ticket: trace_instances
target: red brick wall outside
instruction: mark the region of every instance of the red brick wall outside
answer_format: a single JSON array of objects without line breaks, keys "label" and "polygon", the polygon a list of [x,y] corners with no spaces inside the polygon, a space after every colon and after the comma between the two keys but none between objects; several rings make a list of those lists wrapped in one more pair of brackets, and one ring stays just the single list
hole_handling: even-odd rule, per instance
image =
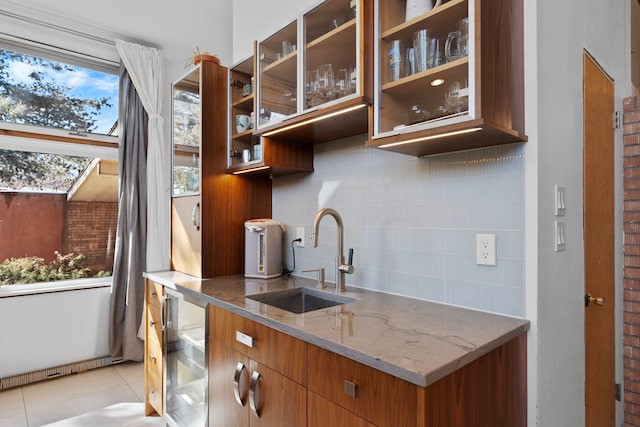
[{"label": "red brick wall outside", "polygon": [[55,258],[54,250],[60,251],[62,245],[63,221],[66,204],[66,194],[51,194],[12,192],[4,192],[0,193],[0,263],[8,258],[15,258],[29,256],[43,257],[47,263]]},{"label": "red brick wall outside", "polygon": [[640,112],[637,97],[624,98],[623,138],[624,152],[623,166],[624,174],[624,309],[623,316],[624,330],[624,426],[640,426]]},{"label": "red brick wall outside", "polygon": [[117,202],[66,202],[66,194],[54,194],[7,192],[0,192],[0,262],[12,257],[35,256],[44,258],[47,263],[55,259],[54,250],[64,254],[72,252],[77,254],[82,252],[86,257],[86,266],[93,269],[94,274],[100,271],[112,271],[117,219]]},{"label": "red brick wall outside", "polygon": [[86,257],[86,265],[96,273],[102,270],[111,272],[113,268],[113,255],[115,244],[118,205],[114,202],[76,202],[72,201],[67,203],[67,217],[65,227],[63,246],[64,253],[83,253]]}]

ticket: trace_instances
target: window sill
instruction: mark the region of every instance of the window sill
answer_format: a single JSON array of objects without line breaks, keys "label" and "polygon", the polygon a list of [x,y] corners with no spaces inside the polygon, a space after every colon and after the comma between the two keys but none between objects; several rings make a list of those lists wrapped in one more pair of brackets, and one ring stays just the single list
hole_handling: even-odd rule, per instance
[{"label": "window sill", "polygon": [[98,288],[105,287],[110,287],[112,283],[112,277],[106,277],[102,278],[96,278],[69,280],[54,282],[47,282],[31,284],[26,284],[6,285],[0,286],[0,298],[12,297],[47,293],[60,292]]}]

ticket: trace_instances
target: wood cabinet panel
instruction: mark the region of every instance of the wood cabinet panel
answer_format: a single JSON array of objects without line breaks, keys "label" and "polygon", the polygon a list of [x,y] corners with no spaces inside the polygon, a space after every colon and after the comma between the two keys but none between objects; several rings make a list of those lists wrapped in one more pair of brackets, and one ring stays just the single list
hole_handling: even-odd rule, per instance
[{"label": "wood cabinet panel", "polygon": [[[271,181],[268,176],[262,175],[243,177],[227,174],[228,143],[227,126],[227,96],[228,78],[227,69],[211,61],[202,61],[196,70],[199,88],[201,116],[199,153],[200,195],[173,198],[172,204],[172,268],[199,277],[213,277],[244,273],[244,221],[256,218],[270,218],[272,213],[271,190]],[[198,217],[199,231],[192,226],[193,207],[199,199],[200,204]],[[184,198],[185,207],[176,208]]]},{"label": "wood cabinet panel", "polygon": [[251,360],[251,373],[257,372],[261,375],[256,387],[256,399],[258,418],[252,411],[250,415],[250,427],[265,427],[304,426],[307,422],[307,390],[304,386],[257,362]]},{"label": "wood cabinet panel", "polygon": [[473,425],[479,427],[507,426],[522,427],[527,425],[526,335],[522,335],[496,349],[426,388],[419,388],[420,413],[425,426],[437,426],[460,427]]},{"label": "wood cabinet panel", "polygon": [[[229,346],[215,339],[209,339],[209,427],[249,426],[248,393],[250,371],[249,357],[234,350]],[[234,377],[238,363],[242,363],[245,368],[239,380],[239,393],[242,405],[236,401],[234,390]]]},{"label": "wood cabinet panel", "polygon": [[[210,306],[210,332],[211,336],[229,345],[236,350],[292,379],[301,384],[306,384],[306,377],[307,343],[291,336],[215,306]],[[236,331],[252,338],[252,348],[236,339]]]},{"label": "wood cabinet panel", "polygon": [[202,242],[200,230],[194,225],[194,221],[201,222],[200,214],[201,210],[200,195],[192,196],[176,197],[172,198],[171,207],[171,265],[172,269],[196,276],[200,276],[202,269]]},{"label": "wood cabinet panel", "polygon": [[308,390],[308,420],[307,427],[345,426],[354,427],[375,427],[374,425],[330,401]]},{"label": "wood cabinet panel", "polygon": [[[415,426],[417,409],[417,386],[352,360],[313,345],[309,344],[309,371],[308,386],[309,390],[327,398],[363,418],[379,426]],[[345,389],[345,382],[355,383],[355,398],[347,395]]]},{"label": "wood cabinet panel", "polygon": [[164,379],[163,368],[163,340],[161,320],[161,299],[164,293],[162,285],[146,279],[145,288],[145,296],[146,300],[145,309],[145,333],[146,337],[145,344],[144,372],[145,378],[145,415],[151,415],[155,413],[162,415],[164,411],[163,402],[163,383]]},{"label": "wood cabinet panel", "polygon": [[161,308],[162,298],[164,295],[164,290],[163,286],[159,284],[152,281],[147,281],[146,290],[146,301],[151,305]]}]

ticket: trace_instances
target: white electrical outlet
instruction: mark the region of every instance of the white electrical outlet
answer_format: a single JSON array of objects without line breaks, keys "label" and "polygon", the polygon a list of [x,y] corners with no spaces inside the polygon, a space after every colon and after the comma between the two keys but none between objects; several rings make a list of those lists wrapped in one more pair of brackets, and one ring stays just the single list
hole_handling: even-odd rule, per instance
[{"label": "white electrical outlet", "polygon": [[301,239],[300,242],[297,242],[297,246],[300,247],[305,247],[304,231],[304,227],[297,227],[296,230],[296,239]]},{"label": "white electrical outlet", "polygon": [[496,266],[496,234],[476,234],[476,261],[477,265],[485,265]]}]

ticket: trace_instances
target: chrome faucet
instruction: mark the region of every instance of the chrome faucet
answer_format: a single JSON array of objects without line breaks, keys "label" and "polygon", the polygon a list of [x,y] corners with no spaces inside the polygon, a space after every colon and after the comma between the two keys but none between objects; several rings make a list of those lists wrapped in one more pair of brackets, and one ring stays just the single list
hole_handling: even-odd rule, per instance
[{"label": "chrome faucet", "polygon": [[344,263],[343,250],[343,222],[341,216],[336,210],[329,208],[319,210],[314,220],[313,229],[313,248],[318,246],[319,225],[321,220],[325,215],[329,215],[333,217],[338,227],[338,241],[337,254],[335,262],[336,266],[336,285],[335,292],[345,292],[345,273],[352,274],[354,270],[352,265],[353,253],[353,249],[349,249],[349,259],[347,264]]}]

